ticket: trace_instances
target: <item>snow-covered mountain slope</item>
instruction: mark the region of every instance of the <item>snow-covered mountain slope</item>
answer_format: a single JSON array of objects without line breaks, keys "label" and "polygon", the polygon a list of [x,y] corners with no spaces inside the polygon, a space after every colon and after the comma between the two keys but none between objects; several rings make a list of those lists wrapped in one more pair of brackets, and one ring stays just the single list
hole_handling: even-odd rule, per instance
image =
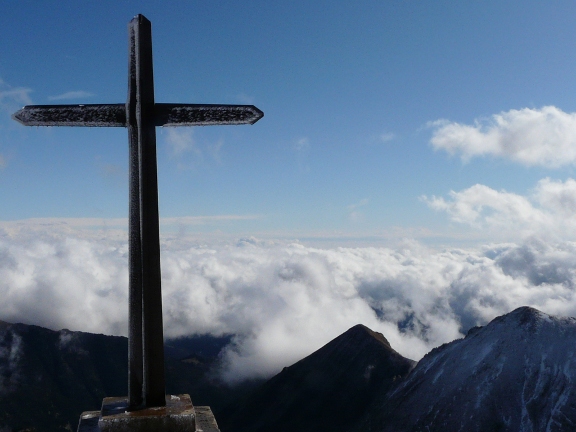
[{"label": "snow-covered mountain slope", "polygon": [[370,417],[360,429],[378,431],[563,431],[576,431],[576,319],[553,317],[529,307],[521,307],[506,315],[497,318],[484,327],[471,329],[465,338],[451,342],[433,350],[423,358],[405,380],[370,409]]}]

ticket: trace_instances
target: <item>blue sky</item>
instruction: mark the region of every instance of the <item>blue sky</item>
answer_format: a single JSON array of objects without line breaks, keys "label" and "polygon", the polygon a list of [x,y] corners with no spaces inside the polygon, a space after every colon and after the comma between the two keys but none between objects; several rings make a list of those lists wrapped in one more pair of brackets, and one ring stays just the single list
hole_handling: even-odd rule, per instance
[{"label": "blue sky", "polygon": [[576,38],[573,31],[576,3],[567,1],[402,2],[398,1],[229,2],[221,1],[114,2],[6,1],[0,15],[0,299],[0,320],[118,335],[127,334],[127,216],[128,212],[127,131],[121,128],[25,128],[9,117],[24,104],[123,103],[127,93],[127,23],[139,12],[152,21],[156,102],[254,104],[266,114],[256,125],[157,129],[164,326],[165,335],[234,334],[236,338],[226,350],[222,376],[230,381],[257,375],[268,376],[308,354],[359,322],[384,334],[399,353],[417,360],[432,348],[461,336],[469,329],[526,304],[549,314],[576,316]]},{"label": "blue sky", "polygon": [[[441,196],[479,184],[525,195],[543,177],[564,180],[573,175],[573,164],[553,169],[519,164],[506,158],[488,156],[463,160],[429,144],[435,128],[426,125],[441,118],[466,125],[501,112],[552,105],[567,113],[575,110],[575,56],[571,22],[576,8],[572,2],[556,2],[554,7],[540,2],[283,2],[171,2],[85,2],[81,4],[25,1],[7,4],[0,19],[0,77],[3,82],[0,152],[3,162],[0,174],[1,220],[47,217],[122,218],[127,214],[127,148],[125,129],[25,128],[9,119],[10,110],[24,103],[116,103],[125,101],[127,74],[127,23],[137,12],[146,15],[153,23],[156,101],[163,102],[218,103],[253,103],[266,113],[257,125],[157,130],[161,217],[233,215],[239,219],[216,222],[188,229],[238,233],[269,232],[288,234],[373,235],[394,229],[404,232],[424,228],[444,235],[450,231],[447,215],[432,210],[419,197]],[[19,89],[21,100],[6,94]]]}]

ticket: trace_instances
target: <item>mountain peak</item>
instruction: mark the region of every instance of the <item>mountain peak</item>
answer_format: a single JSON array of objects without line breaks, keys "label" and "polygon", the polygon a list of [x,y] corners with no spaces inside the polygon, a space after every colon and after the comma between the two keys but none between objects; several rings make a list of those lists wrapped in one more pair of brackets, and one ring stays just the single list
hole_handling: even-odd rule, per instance
[{"label": "mountain peak", "polygon": [[368,407],[371,400],[377,395],[384,394],[398,378],[406,376],[415,363],[403,357],[391,348],[385,337],[363,325],[357,324],[307,357],[284,369],[265,383],[245,401],[243,405],[231,407],[232,412],[226,413],[218,419],[223,430],[259,432],[269,431],[282,432],[297,430],[344,430],[354,424]]},{"label": "mountain peak", "polygon": [[345,332],[339,337],[346,338],[356,338],[369,337],[375,339],[382,344],[388,347],[391,347],[389,342],[383,335],[382,333],[376,332],[362,324],[357,324]]},{"label": "mountain peak", "polygon": [[555,333],[560,327],[568,325],[572,327],[576,325],[576,319],[571,317],[552,316],[531,307],[525,306],[516,309],[509,313],[496,318],[482,329],[495,334],[495,335],[502,331],[512,334],[519,334],[523,332],[527,334],[541,335],[538,338],[540,343],[546,343],[546,338],[549,333]]},{"label": "mountain peak", "polygon": [[531,323],[543,319],[549,320],[552,318],[550,316],[534,308],[527,306],[522,306],[501,317],[506,317],[510,319],[515,319],[521,324]]},{"label": "mountain peak", "polygon": [[469,329],[466,335],[466,339],[475,335],[479,332],[485,329],[492,329],[492,331],[503,326],[516,329],[523,329],[527,331],[532,331],[541,327],[545,323],[551,325],[556,322],[559,323],[564,320],[574,320],[574,318],[564,318],[551,316],[532,307],[526,306],[522,306],[506,314],[497,317],[486,326],[476,326]]}]

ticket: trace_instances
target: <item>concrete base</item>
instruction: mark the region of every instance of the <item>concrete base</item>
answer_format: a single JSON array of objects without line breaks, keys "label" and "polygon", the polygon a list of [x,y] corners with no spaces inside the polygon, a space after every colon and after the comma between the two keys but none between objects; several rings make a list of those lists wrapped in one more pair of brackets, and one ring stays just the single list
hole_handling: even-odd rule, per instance
[{"label": "concrete base", "polygon": [[219,432],[216,421],[209,407],[193,407],[188,394],[174,396],[170,395],[166,396],[167,407],[150,408],[131,412],[126,411],[128,404],[127,397],[104,398],[101,411],[89,411],[82,413],[77,432],[142,432],[155,431],[178,432]]},{"label": "concrete base", "polygon": [[108,397],[103,400],[101,415],[98,423],[101,432],[151,432],[155,431],[178,432],[192,432],[196,430],[195,425],[195,411],[189,396],[187,395],[166,395],[166,406],[150,408],[134,411],[127,411],[129,405],[127,397]]}]

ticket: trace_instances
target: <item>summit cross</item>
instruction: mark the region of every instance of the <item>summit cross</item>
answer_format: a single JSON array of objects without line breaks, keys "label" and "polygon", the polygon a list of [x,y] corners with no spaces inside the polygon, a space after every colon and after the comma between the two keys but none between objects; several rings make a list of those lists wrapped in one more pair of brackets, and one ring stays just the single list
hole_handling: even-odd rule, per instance
[{"label": "summit cross", "polygon": [[154,101],[151,22],[142,15],[136,15],[129,24],[129,53],[128,96],[126,104],[54,105],[28,105],[12,115],[14,119],[27,126],[77,126],[100,127],[127,127],[129,140],[129,321],[128,389],[129,409],[134,410],[165,406],[165,384],[160,259],[156,143],[155,126],[193,126],[253,124],[263,116],[263,112],[251,105],[160,104]]}]

